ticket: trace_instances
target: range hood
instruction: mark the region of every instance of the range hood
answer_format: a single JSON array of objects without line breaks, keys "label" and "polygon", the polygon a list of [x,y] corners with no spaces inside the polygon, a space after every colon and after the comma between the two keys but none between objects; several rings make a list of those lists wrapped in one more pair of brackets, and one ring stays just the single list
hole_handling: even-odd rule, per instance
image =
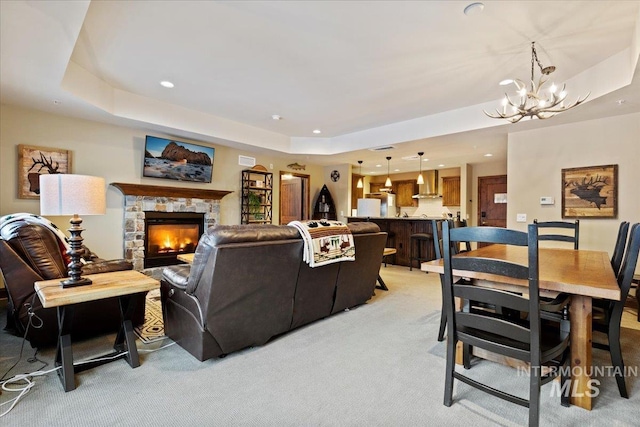
[{"label": "range hood", "polygon": [[428,170],[422,172],[424,180],[424,184],[419,185],[419,193],[411,197],[417,199],[432,199],[441,197],[438,193],[438,183],[439,179],[437,170]]}]

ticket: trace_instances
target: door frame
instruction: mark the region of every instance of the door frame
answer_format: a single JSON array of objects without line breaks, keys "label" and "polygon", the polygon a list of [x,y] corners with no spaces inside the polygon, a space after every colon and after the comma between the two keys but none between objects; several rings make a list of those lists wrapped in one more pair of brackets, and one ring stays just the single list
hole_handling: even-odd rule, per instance
[{"label": "door frame", "polygon": [[302,193],[301,198],[303,206],[302,207],[302,220],[306,220],[310,219],[310,175],[302,174],[293,172],[285,171],[279,171],[279,195],[278,197],[279,201],[278,224],[282,224],[282,184],[284,175],[290,176],[297,177],[302,179]]}]

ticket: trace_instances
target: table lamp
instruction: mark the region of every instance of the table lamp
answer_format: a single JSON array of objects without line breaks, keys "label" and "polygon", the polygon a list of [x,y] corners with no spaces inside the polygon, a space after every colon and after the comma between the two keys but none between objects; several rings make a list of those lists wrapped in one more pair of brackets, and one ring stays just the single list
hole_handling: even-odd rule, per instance
[{"label": "table lamp", "polygon": [[74,215],[70,220],[71,226],[68,230],[70,234],[68,254],[71,260],[68,266],[68,278],[60,282],[63,288],[87,285],[93,283],[89,278],[82,277],[82,265],[81,256],[83,252],[82,246],[83,240],[81,233],[85,230],[81,227],[82,219],[79,215],[102,215],[106,213],[106,187],[104,178],[91,176],[71,174],[41,174],[39,178],[40,186],[40,207],[41,215]]}]

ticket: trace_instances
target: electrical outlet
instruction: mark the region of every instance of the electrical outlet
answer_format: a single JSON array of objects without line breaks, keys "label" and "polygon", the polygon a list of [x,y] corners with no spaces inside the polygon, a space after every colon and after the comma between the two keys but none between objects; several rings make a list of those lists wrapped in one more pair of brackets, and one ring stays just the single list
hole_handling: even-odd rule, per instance
[{"label": "electrical outlet", "polygon": [[527,222],[527,217],[526,213],[518,213],[516,217],[516,222]]}]

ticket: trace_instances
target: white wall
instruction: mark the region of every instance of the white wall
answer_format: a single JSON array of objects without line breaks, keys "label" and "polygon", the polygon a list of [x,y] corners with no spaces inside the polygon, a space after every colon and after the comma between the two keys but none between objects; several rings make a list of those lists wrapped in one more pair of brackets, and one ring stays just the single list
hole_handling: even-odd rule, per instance
[{"label": "white wall", "polygon": [[[561,169],[565,168],[618,164],[618,219],[581,219],[580,230],[580,248],[612,252],[619,223],[624,220],[634,223],[640,221],[640,113],[626,115],[509,134],[508,142],[508,187],[507,228],[526,230],[526,224],[516,222],[516,213],[526,213],[528,222],[535,220],[561,220]],[[542,196],[551,196],[555,198],[555,206],[541,206],[538,199]]]},{"label": "white wall", "polygon": [[[142,178],[142,168],[145,137],[147,133],[157,136],[169,136],[143,130],[117,126],[45,113],[34,110],[2,105],[0,111],[0,215],[21,212],[39,214],[39,200],[17,199],[17,144],[23,144],[68,149],[72,151],[73,161],[73,173],[101,176],[109,183],[118,182],[234,191],[221,200],[221,224],[238,224],[240,220],[240,171],[246,168],[238,165],[238,154],[255,157],[258,164],[264,165],[268,168],[272,163],[274,176],[273,212],[274,224],[279,220],[279,170],[285,170],[292,160],[233,149],[228,147],[203,143],[215,147],[212,183],[189,183],[164,179]],[[83,234],[87,246],[104,258],[119,258],[123,256],[123,194],[112,186],[107,187],[107,213],[103,216],[86,216],[83,225],[86,230]],[[325,180],[322,166],[308,165],[303,173],[310,175],[311,194],[317,193]],[[50,217],[63,231],[69,227],[68,217]],[[203,142],[177,138],[189,142]]]}]

